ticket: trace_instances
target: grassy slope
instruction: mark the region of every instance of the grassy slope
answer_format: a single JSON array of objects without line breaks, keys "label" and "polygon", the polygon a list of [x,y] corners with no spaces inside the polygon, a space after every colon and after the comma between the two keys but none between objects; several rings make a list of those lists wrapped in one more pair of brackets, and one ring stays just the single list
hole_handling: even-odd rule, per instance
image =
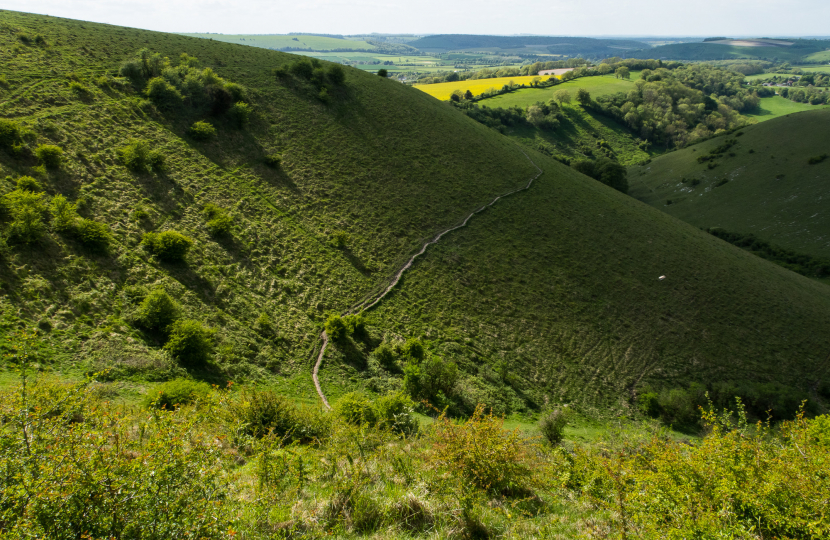
[{"label": "grassy slope", "polygon": [[808,41],[800,41],[796,43],[803,43],[804,47],[742,47],[730,45],[707,43],[681,43],[664,45],[629,54],[630,57],[696,61],[738,59],[762,59],[784,61],[817,60],[814,54],[826,47],[826,40],[814,44]]},{"label": "grassy slope", "polygon": [[[219,359],[229,373],[292,370],[305,361],[318,332],[316,325],[326,310],[343,310],[396,267],[427,235],[454,222],[486,199],[526,181],[533,168],[511,142],[414,89],[354,70],[347,70],[347,89],[327,107],[303,88],[280,85],[269,75],[272,68],[293,60],[288,54],[179,36],[6,12],[2,12],[2,60],[8,83],[0,113],[35,129],[38,143],[57,143],[66,150],[70,163],[44,180],[48,193],[88,198],[88,216],[111,224],[117,243],[110,257],[90,257],[54,235],[43,248],[13,250],[2,258],[3,304],[7,312],[21,311],[28,319],[50,321],[57,330],[51,338],[57,349],[73,354],[82,347],[95,349],[110,332],[131,334],[123,323],[120,290],[127,284],[163,282],[186,306],[186,312],[222,328]],[[188,114],[161,116],[142,104],[138,95],[98,89],[87,82],[93,97],[81,102],[67,88],[69,72],[89,78],[111,70],[145,46],[176,59],[182,51],[196,56],[222,76],[247,86],[254,92],[255,118],[247,129],[238,131],[214,119],[221,132],[215,142],[204,144],[188,140],[183,133],[195,118]],[[137,246],[144,230],[175,228],[193,236],[198,242],[185,267],[159,266]],[[164,176],[134,175],[118,163],[115,149],[136,136],[150,139],[167,155],[169,170]],[[199,211],[209,201],[231,209],[238,222],[233,242],[217,243],[208,235]],[[267,340],[249,330],[260,312],[270,313],[282,339]],[[31,165],[0,153],[1,177],[32,173]],[[18,31],[43,34],[51,45],[47,49],[23,46],[15,37]],[[329,248],[331,233],[342,229],[353,236],[346,251]],[[278,173],[261,165],[264,153],[282,152],[285,166]],[[129,215],[140,204],[151,214],[150,222],[134,222]],[[3,193],[14,185],[2,182]]]},{"label": "grassy slope", "polygon": [[550,400],[599,402],[610,406],[642,383],[681,384],[693,380],[712,382],[744,380],[775,381],[796,386],[810,385],[825,377],[830,343],[826,316],[830,289],[749,254],[584,177],[550,159],[535,156],[546,173],[530,191],[504,201],[475,220],[471,227],[440,245],[407,276],[398,292],[371,315],[378,324],[406,332],[417,331],[437,343],[436,351],[479,374],[464,383],[471,389],[494,377],[493,362],[506,361],[516,379],[502,397],[507,406],[521,394],[540,404]]},{"label": "grassy slope", "polygon": [[568,90],[573,98],[580,87],[588,90],[593,98],[620,92],[629,92],[633,87],[633,82],[639,78],[638,72],[633,72],[631,80],[616,79],[611,75],[591,77],[585,77],[570,81],[546,89],[524,89],[502,95],[489,98],[479,103],[492,107],[507,107],[518,106],[524,108],[539,101],[546,102],[552,98],[554,93],[562,89]]},{"label": "grassy slope", "polygon": [[758,112],[750,113],[745,113],[745,116],[754,118],[761,122],[767,121],[782,116],[798,112],[809,111],[828,108],[828,106],[817,106],[804,103],[800,103],[789,100],[780,96],[761,98],[760,108]]},{"label": "grassy slope", "polygon": [[[86,357],[110,343],[106,353],[122,362],[147,353],[140,336],[125,323],[124,285],[162,282],[184,305],[186,313],[221,328],[217,358],[223,376],[242,378],[278,372],[289,376],[287,388],[306,397],[310,354],[324,311],[341,310],[378,284],[426,237],[498,194],[526,182],[534,170],[512,142],[417,90],[349,69],[346,89],[327,108],[303,87],[277,84],[268,72],[293,57],[266,50],[169,35],[1,11],[0,52],[9,82],[0,114],[18,119],[36,131],[39,142],[55,142],[67,149],[69,165],[43,179],[49,194],[60,192],[89,201],[87,215],[111,225],[117,242],[109,256],[91,256],[54,234],[41,248],[4,251],[0,262],[6,330],[16,323],[18,313],[30,321],[47,320],[56,328],[45,341],[58,355],[43,357],[81,368]],[[612,405],[643,381],[731,378],[777,379],[804,387],[824,376],[830,302],[828,288],[751,256],[580,175],[552,160],[535,157],[547,172],[531,191],[506,199],[428,253],[391,298],[371,315],[376,333],[425,336],[439,354],[457,359],[474,377],[465,378],[468,395],[517,409],[548,396]],[[196,145],[182,135],[192,116],[157,114],[135,95],[92,88],[92,100],[80,102],[66,87],[69,71],[84,77],[113,69],[143,45],[173,57],[187,51],[254,92],[255,120],[242,132],[217,121],[220,142]],[[197,243],[185,266],[158,265],[136,245],[144,230],[176,228],[196,237]],[[133,175],[117,163],[114,149],[135,136],[152,138],[168,157],[169,171],[163,175]],[[231,208],[238,222],[233,241],[217,243],[207,235],[199,210],[209,201]],[[327,388],[360,383],[361,373],[345,361],[356,351],[332,348],[322,375]],[[282,339],[265,338],[250,330],[260,312],[271,314]],[[491,376],[498,360],[505,360],[518,377],[509,390]],[[1,176],[33,172],[30,165],[0,153]],[[51,45],[47,50],[16,44],[17,31],[43,34]],[[334,230],[347,230],[353,239],[347,251],[334,250],[327,243]],[[282,151],[286,166],[278,173],[261,167],[262,155]],[[150,211],[151,223],[129,219],[137,204]],[[127,336],[137,339],[138,352],[126,349]]]},{"label": "grassy slope", "polygon": [[377,47],[362,40],[348,40],[329,37],[298,34],[280,35],[240,35],[218,34],[186,33],[182,35],[207,39],[223,42],[247,45],[258,47],[279,49],[287,47],[308,48],[317,51],[328,51],[338,49],[360,49],[371,50]]},{"label": "grassy slope", "polygon": [[[722,227],[731,231],[754,234],[777,245],[823,257],[830,257],[830,215],[827,211],[827,200],[830,195],[830,160],[813,166],[806,163],[810,157],[828,152],[827,142],[830,137],[830,109],[811,112],[798,113],[746,128],[735,146],[730,149],[737,156],[719,158],[717,167],[709,170],[706,163],[698,164],[696,158],[733,135],[723,136],[658,158],[648,165],[629,169],[630,195],[699,227]],[[697,187],[681,182],[681,178],[702,180]],[[730,179],[726,185],[713,189],[715,179]],[[666,199],[671,199],[674,204],[666,206]]]}]

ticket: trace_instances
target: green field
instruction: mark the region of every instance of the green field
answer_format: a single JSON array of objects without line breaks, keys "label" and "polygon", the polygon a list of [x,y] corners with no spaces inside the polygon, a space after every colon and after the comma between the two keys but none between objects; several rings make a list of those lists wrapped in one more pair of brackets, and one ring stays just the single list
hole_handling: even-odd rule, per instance
[{"label": "green field", "polygon": [[492,89],[500,89],[505,85],[511,84],[522,85],[529,85],[538,76],[516,76],[514,77],[508,77],[468,80],[462,81],[428,84],[414,85],[415,88],[431,96],[444,101],[448,100],[451,94],[457,90],[464,92],[469,90],[474,95],[478,95]]},{"label": "green field", "polygon": [[[812,165],[808,164],[809,158],[828,152],[827,142],[830,135],[830,109],[788,115],[744,129],[741,137],[727,135],[657,158],[650,164],[629,169],[630,194],[634,197],[698,227],[720,227],[732,232],[751,233],[776,245],[823,258],[830,258],[830,217],[825,204],[830,196],[830,161]],[[698,163],[697,158],[731,137],[737,141],[722,158],[716,160],[717,166],[709,170],[708,162]],[[715,188],[719,181],[727,178],[728,183]],[[700,182],[696,187],[691,184],[692,178]]]},{"label": "green field", "polygon": [[769,120],[793,113],[799,112],[816,110],[829,108],[827,105],[812,105],[805,103],[800,103],[789,100],[780,96],[772,96],[774,97],[761,98],[761,103],[758,111],[745,113],[745,116],[757,119],[760,123]]},{"label": "green field", "polygon": [[339,49],[360,49],[371,50],[377,47],[363,40],[341,39],[330,37],[300,34],[274,35],[255,35],[243,34],[239,35],[225,34],[218,34],[186,33],[181,35],[217,41],[265,48],[280,49],[288,47],[299,48],[306,48],[316,51],[327,51]]},{"label": "green field", "polygon": [[522,89],[506,94],[485,99],[480,102],[481,105],[486,105],[490,107],[501,107],[505,108],[517,106],[523,108],[540,101],[545,102],[549,101],[555,92],[562,89],[569,90],[573,99],[579,87],[589,91],[593,98],[600,96],[629,91],[632,87],[633,81],[639,77],[639,72],[632,72],[630,80],[617,79],[610,75],[605,76],[585,77],[563,83],[550,88],[538,89]]}]

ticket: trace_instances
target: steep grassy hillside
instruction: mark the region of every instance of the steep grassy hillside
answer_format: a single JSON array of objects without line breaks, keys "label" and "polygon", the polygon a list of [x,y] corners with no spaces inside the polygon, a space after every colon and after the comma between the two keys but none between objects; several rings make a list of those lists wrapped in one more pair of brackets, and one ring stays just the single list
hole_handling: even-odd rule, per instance
[{"label": "steep grassy hillside", "polygon": [[256,35],[246,34],[235,35],[229,34],[184,33],[183,35],[230,43],[280,50],[284,48],[301,49],[309,49],[315,51],[330,51],[343,49],[366,50],[374,50],[375,46],[363,40],[351,39],[346,39],[342,37],[299,34],[287,34],[283,35],[273,34]]},{"label": "steep grassy hillside", "polygon": [[[308,375],[325,319],[377,291],[424,241],[503,193],[525,185],[538,171],[512,141],[416,89],[348,68],[341,79],[329,65],[292,65],[298,57],[241,45],[2,11],[0,17],[0,59],[4,67],[0,116],[16,123],[0,156],[4,213],[0,270],[3,329],[37,328],[31,351],[42,368],[74,373],[110,368],[109,377],[155,380],[186,374],[216,381],[261,379],[301,397],[312,392]],[[625,409],[646,384],[681,387],[691,382],[743,384],[769,392],[818,397],[826,392],[830,289],[756,258],[601,185],[548,158],[532,154],[545,173],[530,190],[507,197],[429,250],[389,298],[368,314],[366,327],[351,318],[327,352],[321,374],[327,393],[362,386],[381,391],[403,387],[413,395],[466,412],[479,400],[505,410],[533,409],[558,400]],[[160,70],[188,95],[183,101],[160,79],[147,82],[142,70],[155,73],[153,51],[170,58],[172,71]],[[177,231],[194,240],[182,263],[163,259],[184,243],[144,234]],[[136,154],[122,152],[135,139],[146,142],[150,167],[128,168]],[[25,242],[21,230],[43,218],[39,241]],[[125,60],[131,62],[135,82],[116,76]],[[75,203],[81,216],[66,222],[67,205]],[[54,160],[50,145],[63,148],[63,161]],[[426,354],[411,340],[422,337]],[[144,63],[134,58],[145,46]]]},{"label": "steep grassy hillside", "polygon": [[732,134],[718,137],[700,144],[659,157],[650,164],[629,169],[630,195],[698,227],[720,227],[732,232],[749,233],[782,247],[824,258],[830,258],[830,218],[826,202],[830,194],[830,159],[810,165],[810,158],[830,153],[830,110],[825,109],[789,115],[743,129],[743,135]]},{"label": "steep grassy hillside", "polygon": [[695,61],[739,59],[754,59],[803,62],[816,60],[815,54],[826,50],[830,45],[830,41],[824,40],[813,40],[797,39],[788,41],[792,45],[786,46],[744,46],[721,43],[708,42],[704,43],[680,43],[664,45],[627,54],[629,57]]},{"label": "steep grassy hillside", "polygon": [[744,113],[748,117],[755,118],[758,122],[762,122],[797,112],[810,111],[828,108],[826,105],[814,105],[792,101],[780,96],[761,98],[759,107],[757,110]]}]

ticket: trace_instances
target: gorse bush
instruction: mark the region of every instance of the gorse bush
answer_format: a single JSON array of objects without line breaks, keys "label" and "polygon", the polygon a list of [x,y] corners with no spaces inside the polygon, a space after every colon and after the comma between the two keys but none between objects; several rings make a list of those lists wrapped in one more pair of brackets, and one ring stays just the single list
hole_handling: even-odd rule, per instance
[{"label": "gorse bush", "polygon": [[60,147],[53,145],[40,145],[35,150],[35,154],[38,159],[44,165],[48,168],[55,169],[60,167],[63,159],[63,151]]},{"label": "gorse bush", "polygon": [[186,236],[175,231],[165,231],[161,233],[147,233],[143,236],[142,243],[149,252],[161,260],[169,262],[181,262],[193,244],[193,240]]},{"label": "gorse bush", "polygon": [[175,410],[177,406],[191,404],[195,402],[205,401],[210,395],[212,390],[211,386],[206,383],[187,379],[175,379],[163,383],[147,394],[145,398],[145,405],[170,410]]},{"label": "gorse bush", "polygon": [[118,150],[119,157],[124,165],[129,169],[135,172],[146,172],[149,170],[162,171],[164,168],[164,156],[156,150],[151,150],[151,146],[149,142],[142,140],[134,140]]},{"label": "gorse bush", "polygon": [[213,125],[208,122],[202,121],[197,121],[189,128],[188,133],[192,138],[201,141],[211,140],[216,134],[216,130]]},{"label": "gorse bush", "polygon": [[169,338],[164,347],[172,356],[184,364],[189,366],[198,367],[202,366],[208,362],[213,351],[214,330],[207,327],[198,321],[189,319],[178,319],[169,326]]},{"label": "gorse bush", "polygon": [[12,219],[9,229],[9,236],[13,241],[25,244],[37,243],[43,236],[46,230],[44,215],[47,209],[43,193],[37,193],[24,189],[17,189],[4,196],[4,205]]}]

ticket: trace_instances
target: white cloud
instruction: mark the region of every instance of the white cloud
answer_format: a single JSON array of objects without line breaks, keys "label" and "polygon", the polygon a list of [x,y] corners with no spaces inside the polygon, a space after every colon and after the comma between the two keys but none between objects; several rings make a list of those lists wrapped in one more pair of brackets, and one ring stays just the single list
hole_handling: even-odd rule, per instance
[{"label": "white cloud", "polygon": [[280,0],[3,0],[1,8],[171,32],[274,33],[285,33],[293,31],[348,34],[370,32],[409,33],[479,33],[508,34],[523,33],[565,35],[673,35],[677,36],[734,35],[753,36],[782,35],[820,35],[828,33],[826,21],[830,19],[830,3],[825,0],[734,0],[728,3],[717,0],[686,2],[659,0],[512,0],[481,0],[477,2],[426,0],[415,2],[404,0],[307,0],[303,2]]}]

